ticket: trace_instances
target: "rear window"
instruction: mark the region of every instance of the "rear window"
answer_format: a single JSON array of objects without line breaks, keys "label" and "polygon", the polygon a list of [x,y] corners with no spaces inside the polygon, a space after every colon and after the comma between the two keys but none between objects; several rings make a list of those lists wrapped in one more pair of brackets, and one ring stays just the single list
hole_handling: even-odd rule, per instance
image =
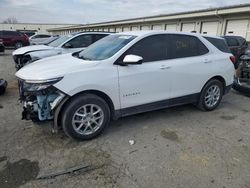
[{"label": "rear window", "polygon": [[239,46],[239,43],[237,39],[232,37],[225,37],[227,43],[229,47],[232,47]]},{"label": "rear window", "polygon": [[205,54],[209,52],[209,51],[205,45],[196,37],[187,35],[172,35],[171,33],[170,38],[172,54],[171,52],[171,58],[180,58],[189,57],[200,56]]},{"label": "rear window", "polygon": [[231,53],[225,40],[223,39],[214,38],[210,37],[203,37],[206,39],[211,43],[218,49],[223,52],[227,53]]}]

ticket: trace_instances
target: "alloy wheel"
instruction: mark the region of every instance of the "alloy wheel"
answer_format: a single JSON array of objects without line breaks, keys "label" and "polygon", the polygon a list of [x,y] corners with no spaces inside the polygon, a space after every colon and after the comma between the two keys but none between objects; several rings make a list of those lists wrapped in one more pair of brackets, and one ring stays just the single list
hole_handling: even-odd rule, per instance
[{"label": "alloy wheel", "polygon": [[78,109],[74,114],[72,120],[73,129],[79,134],[84,135],[89,135],[94,133],[102,126],[104,119],[104,113],[101,107],[95,104],[86,104]]},{"label": "alloy wheel", "polygon": [[211,108],[215,106],[216,106],[220,99],[221,95],[221,91],[219,87],[220,86],[214,85],[213,85],[209,87],[205,95],[205,103],[207,107]]}]

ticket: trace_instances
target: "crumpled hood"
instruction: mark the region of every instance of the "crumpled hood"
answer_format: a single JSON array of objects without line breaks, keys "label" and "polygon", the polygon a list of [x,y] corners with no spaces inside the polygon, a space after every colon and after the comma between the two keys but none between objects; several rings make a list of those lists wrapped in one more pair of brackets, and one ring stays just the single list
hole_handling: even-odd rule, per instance
[{"label": "crumpled hood", "polygon": [[28,46],[20,48],[16,50],[11,54],[14,55],[22,55],[29,52],[37,51],[50,50],[54,48],[54,47],[49,46],[45,45],[31,45],[33,46]]},{"label": "crumpled hood", "polygon": [[95,66],[98,62],[91,61],[87,61],[73,57],[72,54],[62,54],[64,55],[60,55],[42,59],[28,65],[20,69],[15,75],[19,78],[23,80],[44,80],[61,77],[65,76],[65,74],[68,74],[73,72],[77,72],[83,69],[84,69]]}]

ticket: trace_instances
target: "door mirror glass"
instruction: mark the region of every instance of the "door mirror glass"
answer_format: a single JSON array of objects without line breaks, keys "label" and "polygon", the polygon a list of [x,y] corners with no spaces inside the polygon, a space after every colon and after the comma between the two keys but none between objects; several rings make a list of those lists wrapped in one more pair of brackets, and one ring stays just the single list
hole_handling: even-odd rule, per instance
[{"label": "door mirror glass", "polygon": [[68,43],[67,42],[64,46],[64,48],[73,48],[72,44]]},{"label": "door mirror glass", "polygon": [[138,64],[142,64],[143,60],[144,59],[140,56],[134,55],[126,55],[124,59],[123,58],[123,63],[127,65],[131,64],[131,65],[135,64],[134,65]]}]

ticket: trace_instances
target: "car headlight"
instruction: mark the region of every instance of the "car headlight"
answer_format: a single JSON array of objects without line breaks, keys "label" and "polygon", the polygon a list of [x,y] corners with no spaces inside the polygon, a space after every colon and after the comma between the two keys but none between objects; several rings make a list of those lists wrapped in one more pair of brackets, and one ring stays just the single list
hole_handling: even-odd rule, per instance
[{"label": "car headlight", "polygon": [[64,77],[58,77],[60,78],[56,78],[45,80],[26,80],[24,83],[23,81],[22,88],[25,92],[26,91],[32,92],[36,91],[40,91],[46,89],[51,86],[60,81]]}]

